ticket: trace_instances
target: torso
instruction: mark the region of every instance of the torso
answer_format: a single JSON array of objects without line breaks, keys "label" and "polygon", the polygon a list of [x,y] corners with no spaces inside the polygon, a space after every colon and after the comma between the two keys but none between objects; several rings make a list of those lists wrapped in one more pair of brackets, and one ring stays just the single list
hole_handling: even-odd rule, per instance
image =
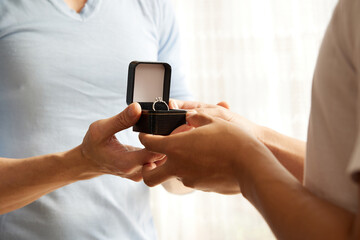
[{"label": "torso", "polygon": [[[132,60],[155,61],[159,60],[160,35],[167,25],[172,23],[172,19],[162,23],[164,3],[158,0],[89,0],[79,14],[69,8],[63,0],[33,1],[20,0],[16,1],[0,1],[0,157],[20,158],[67,150],[79,145],[89,125],[93,121],[115,115],[125,108],[128,65]],[[134,239],[156,239],[149,203],[148,188],[142,183],[137,183],[114,176],[103,176],[97,178],[72,184],[55,191],[20,209],[0,216],[0,239]],[[118,134],[119,141],[140,147],[137,136],[129,129]],[[177,54],[167,49],[162,56],[162,61],[174,60]],[[185,92],[175,80],[174,90],[179,94]],[[180,80],[179,75],[174,71],[174,79]],[[173,64],[174,69],[178,69],[175,60]]]}]

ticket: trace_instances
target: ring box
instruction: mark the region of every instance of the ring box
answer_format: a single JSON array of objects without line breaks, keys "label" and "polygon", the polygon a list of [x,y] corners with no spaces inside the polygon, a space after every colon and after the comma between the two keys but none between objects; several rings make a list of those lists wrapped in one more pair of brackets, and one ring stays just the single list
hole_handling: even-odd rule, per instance
[{"label": "ring box", "polygon": [[[186,123],[186,110],[172,109],[168,110],[169,100],[171,76],[171,67],[168,63],[158,62],[144,62],[134,61],[129,64],[127,92],[127,104],[129,105],[134,102],[138,102],[142,108],[142,113],[140,118],[133,128],[133,131],[153,134],[156,135],[168,135],[176,128]],[[160,102],[156,102],[159,97],[166,103]]]}]

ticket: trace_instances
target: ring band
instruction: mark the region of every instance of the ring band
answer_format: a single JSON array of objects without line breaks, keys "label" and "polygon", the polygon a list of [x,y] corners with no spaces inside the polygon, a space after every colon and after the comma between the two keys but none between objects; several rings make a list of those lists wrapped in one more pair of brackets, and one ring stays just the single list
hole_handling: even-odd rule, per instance
[{"label": "ring band", "polygon": [[156,97],[156,98],[152,106],[153,110],[156,111],[157,111],[156,109],[156,105],[157,103],[161,103],[165,104],[166,107],[169,112],[169,107],[167,103],[164,101],[163,101],[162,97]]}]

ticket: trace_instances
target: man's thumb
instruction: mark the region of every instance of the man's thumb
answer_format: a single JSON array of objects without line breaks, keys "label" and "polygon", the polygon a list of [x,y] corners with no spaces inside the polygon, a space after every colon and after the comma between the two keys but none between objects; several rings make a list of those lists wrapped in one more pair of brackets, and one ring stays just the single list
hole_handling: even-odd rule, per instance
[{"label": "man's thumb", "polygon": [[141,106],[137,103],[133,103],[130,105],[120,113],[110,118],[102,120],[100,122],[103,133],[107,137],[109,137],[113,135],[118,132],[128,128],[134,125],[139,119],[141,115]]}]

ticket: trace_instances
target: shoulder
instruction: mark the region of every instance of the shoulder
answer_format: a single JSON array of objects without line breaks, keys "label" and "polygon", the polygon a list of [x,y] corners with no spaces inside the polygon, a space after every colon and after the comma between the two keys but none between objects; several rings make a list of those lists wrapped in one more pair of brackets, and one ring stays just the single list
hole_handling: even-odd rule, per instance
[{"label": "shoulder", "polygon": [[0,30],[13,25],[19,25],[23,23],[27,22],[43,17],[43,13],[51,10],[51,6],[50,2],[46,1],[37,1],[15,0],[7,0],[5,1],[0,1]]},{"label": "shoulder", "polygon": [[334,35],[338,36],[339,43],[346,46],[350,52],[354,53],[353,51],[355,48],[360,46],[356,43],[360,40],[360,28],[358,27],[358,23],[360,20],[360,14],[359,16],[360,8],[360,1],[356,0],[340,0],[336,8],[335,8],[333,16],[329,26],[334,33]]},{"label": "shoulder", "polygon": [[170,0],[137,0],[142,7],[147,9],[148,10],[153,11],[153,13],[163,13],[167,11],[172,11],[172,1]]}]

